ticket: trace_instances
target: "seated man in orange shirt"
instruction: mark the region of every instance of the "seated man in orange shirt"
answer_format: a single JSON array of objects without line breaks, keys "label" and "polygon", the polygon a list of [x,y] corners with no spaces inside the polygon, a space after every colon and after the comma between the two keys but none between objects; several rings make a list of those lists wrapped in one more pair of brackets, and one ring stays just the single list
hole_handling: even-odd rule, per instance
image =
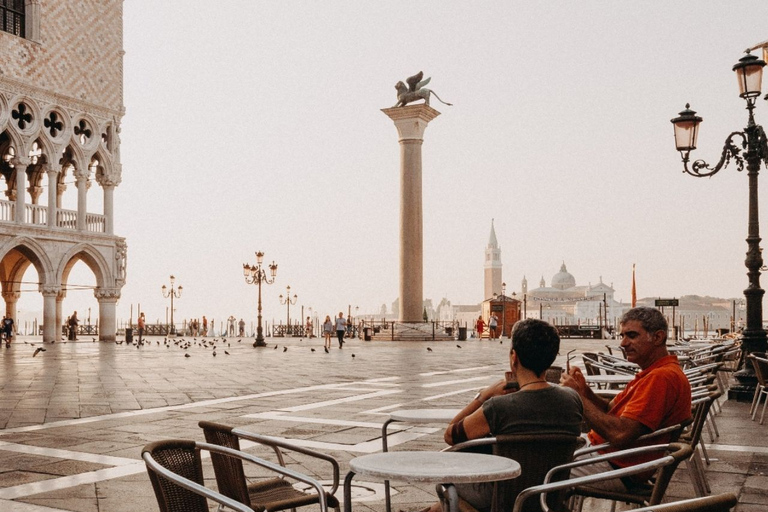
[{"label": "seated man in orange shirt", "polygon": [[[574,367],[561,377],[561,384],[576,390],[581,397],[584,405],[584,417],[592,428],[587,437],[592,446],[608,441],[611,446],[606,452],[646,445],[665,443],[670,439],[663,436],[642,442],[637,441],[638,437],[656,430],[678,424],[691,417],[691,391],[689,382],[680,367],[676,356],[669,354],[666,347],[668,325],[661,312],[653,308],[639,307],[628,310],[621,318],[621,345],[628,361],[635,363],[642,369],[622,392],[610,401],[597,396],[587,384],[584,376],[579,368]],[[652,460],[659,455],[650,454],[641,456],[594,464],[572,470],[572,477],[603,472]],[[614,491],[626,492],[625,479],[604,482],[594,486]],[[643,478],[634,478],[633,483],[642,483]]]}]

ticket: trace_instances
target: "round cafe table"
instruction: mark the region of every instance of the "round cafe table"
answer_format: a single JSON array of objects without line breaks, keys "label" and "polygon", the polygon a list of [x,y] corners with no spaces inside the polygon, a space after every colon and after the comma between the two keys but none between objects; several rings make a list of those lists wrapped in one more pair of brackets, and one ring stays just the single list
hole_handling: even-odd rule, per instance
[{"label": "round cafe table", "polygon": [[[431,483],[448,485],[448,499],[451,512],[458,512],[458,501],[455,489],[451,484],[499,481],[515,478],[520,475],[520,465],[512,459],[493,455],[459,452],[400,451],[376,453],[357,457],[349,461],[350,470],[344,480],[344,512],[351,512],[351,482],[355,475],[387,481],[391,480],[409,483]],[[387,512],[391,511],[387,503]]]}]

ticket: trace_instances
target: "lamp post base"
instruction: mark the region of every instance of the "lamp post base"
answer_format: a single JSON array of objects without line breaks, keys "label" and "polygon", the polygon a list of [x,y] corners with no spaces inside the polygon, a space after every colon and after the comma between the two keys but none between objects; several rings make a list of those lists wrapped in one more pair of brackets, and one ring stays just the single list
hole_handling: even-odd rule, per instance
[{"label": "lamp post base", "polygon": [[734,377],[728,390],[728,399],[737,401],[738,402],[752,402],[757,384],[757,379],[754,373],[745,370],[741,370],[734,373]]},{"label": "lamp post base", "polygon": [[254,341],[253,346],[254,348],[259,347],[265,347],[267,346],[264,339],[262,338],[258,338]]}]

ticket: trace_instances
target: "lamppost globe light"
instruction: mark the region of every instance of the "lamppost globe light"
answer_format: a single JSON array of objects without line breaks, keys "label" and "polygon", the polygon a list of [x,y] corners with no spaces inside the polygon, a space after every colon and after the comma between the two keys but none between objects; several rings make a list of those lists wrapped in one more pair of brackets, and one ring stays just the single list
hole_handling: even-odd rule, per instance
[{"label": "lamppost globe light", "polygon": [[164,294],[165,294],[165,293],[167,289],[167,288],[164,284],[161,289]]},{"label": "lamppost globe light", "polygon": [[738,63],[733,66],[733,71],[736,72],[739,88],[740,97],[747,99],[755,98],[761,94],[762,69],[767,63],[755,56],[751,55],[750,50],[747,50],[746,55],[740,59]]},{"label": "lamppost globe light", "polygon": [[704,120],[700,117],[696,116],[696,112],[690,109],[690,105],[686,104],[685,109],[679,113],[679,117],[675,118],[671,120],[674,126],[674,134],[676,147],[678,151],[687,153],[696,148],[698,132],[698,125]]},{"label": "lamppost globe light", "polygon": [[175,278],[172,274],[170,277],[171,288],[172,287],[174,286]]},{"label": "lamppost globe light", "polygon": [[261,263],[262,265],[264,253],[260,251],[256,252],[257,263],[260,267]]},{"label": "lamppost globe light", "polygon": [[278,266],[273,261],[271,265],[269,266],[272,278],[274,278],[276,275],[277,270]]}]

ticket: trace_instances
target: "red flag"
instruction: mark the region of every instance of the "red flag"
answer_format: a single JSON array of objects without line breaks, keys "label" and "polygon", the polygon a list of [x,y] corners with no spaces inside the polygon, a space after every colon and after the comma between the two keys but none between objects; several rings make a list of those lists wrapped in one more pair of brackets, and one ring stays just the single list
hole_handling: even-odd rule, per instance
[{"label": "red flag", "polygon": [[631,301],[631,306],[632,308],[636,307],[637,297],[636,289],[635,274],[635,264],[633,264],[632,277]]}]

